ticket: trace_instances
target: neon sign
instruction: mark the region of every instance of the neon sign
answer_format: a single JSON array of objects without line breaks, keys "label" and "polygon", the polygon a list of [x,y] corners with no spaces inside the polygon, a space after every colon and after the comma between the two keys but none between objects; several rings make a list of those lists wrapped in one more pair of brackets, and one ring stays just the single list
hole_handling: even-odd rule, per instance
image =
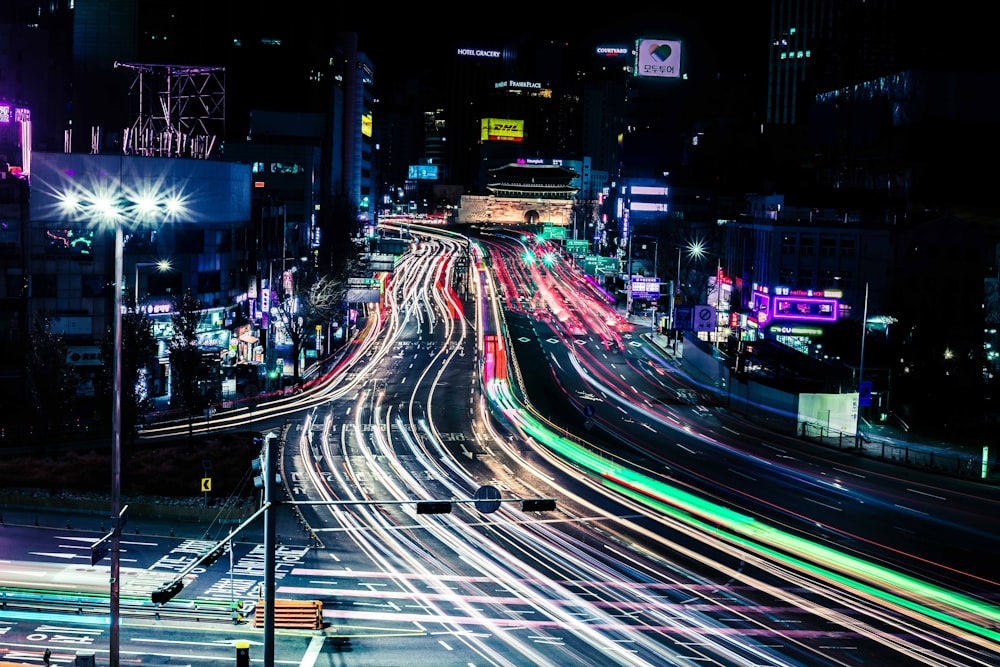
[{"label": "neon sign", "polygon": [[751,307],[758,323],[762,326],[772,320],[826,322],[835,322],[839,319],[840,305],[838,299],[818,296],[795,296],[784,294],[769,294],[763,291],[755,290],[752,294]]},{"label": "neon sign", "polygon": [[826,298],[808,297],[776,297],[772,298],[772,310],[771,317],[775,320],[791,320],[835,322],[838,318],[838,300]]}]

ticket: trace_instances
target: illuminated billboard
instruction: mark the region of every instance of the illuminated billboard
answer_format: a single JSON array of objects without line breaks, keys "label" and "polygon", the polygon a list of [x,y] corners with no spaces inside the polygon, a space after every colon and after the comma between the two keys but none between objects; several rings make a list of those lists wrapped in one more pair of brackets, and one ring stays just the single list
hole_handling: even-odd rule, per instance
[{"label": "illuminated billboard", "polygon": [[621,58],[629,55],[630,49],[625,46],[598,46],[596,49],[596,54],[603,57],[614,58]]},{"label": "illuminated billboard", "polygon": [[811,297],[775,296],[772,300],[772,320],[791,320],[822,321],[835,322],[838,318],[838,301],[834,299]]},{"label": "illuminated billboard", "polygon": [[637,276],[633,275],[630,282],[631,295],[635,299],[649,299],[651,300],[660,298],[660,281],[658,277]]},{"label": "illuminated billboard", "polygon": [[363,114],[362,119],[361,128],[363,136],[370,137],[372,136],[373,128],[373,123],[372,114]]},{"label": "illuminated billboard", "polygon": [[646,39],[639,39],[636,43],[636,61],[635,76],[640,77],[665,78],[679,78],[681,70],[681,42],[672,40]]},{"label": "illuminated billboard", "polygon": [[838,320],[840,307],[839,299],[825,296],[818,296],[823,292],[801,291],[793,291],[778,287],[775,294],[769,294],[764,290],[757,288],[752,293],[751,307],[756,317],[757,324],[763,325],[770,321],[834,322]]},{"label": "illuminated billboard", "polygon": [[408,170],[408,178],[412,180],[438,180],[438,165],[409,165]]},{"label": "illuminated billboard", "polygon": [[459,56],[494,59],[498,59],[502,57],[502,51],[493,49],[467,48],[459,47],[455,52]]},{"label": "illuminated billboard", "polygon": [[483,118],[481,121],[481,141],[512,141],[519,142],[523,141],[524,125],[524,120],[518,120],[491,118]]}]

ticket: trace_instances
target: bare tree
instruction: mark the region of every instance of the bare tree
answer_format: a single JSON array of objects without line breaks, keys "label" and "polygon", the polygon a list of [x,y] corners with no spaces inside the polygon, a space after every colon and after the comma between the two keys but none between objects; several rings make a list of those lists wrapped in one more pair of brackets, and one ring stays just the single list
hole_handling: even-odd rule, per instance
[{"label": "bare tree", "polygon": [[169,342],[169,353],[171,373],[171,391],[173,398],[186,412],[189,418],[189,426],[191,417],[206,407],[208,403],[206,395],[201,389],[202,384],[210,379],[211,369],[197,343],[197,335],[202,323],[201,301],[188,290],[175,300],[171,317],[172,333]]},{"label": "bare tree", "polygon": [[319,275],[301,271],[296,273],[291,291],[277,294],[277,301],[272,303],[271,312],[276,321],[276,326],[280,328],[289,341],[293,360],[293,383],[298,386],[301,376],[301,357],[306,345],[314,334],[317,326],[324,326],[334,319],[343,306],[346,293],[347,281],[342,278]]},{"label": "bare tree", "polygon": [[[134,436],[135,429],[141,418],[152,409],[153,401],[149,394],[148,382],[151,375],[151,366],[156,360],[157,346],[153,331],[153,321],[143,312],[123,313],[121,322],[122,330],[121,369],[121,412],[123,432]],[[114,333],[112,327],[107,327],[101,350],[103,365],[100,384],[102,397],[109,406],[112,400],[113,384]]]},{"label": "bare tree", "polygon": [[572,232],[576,238],[592,241],[590,237],[590,225],[597,219],[598,211],[597,202],[592,200],[578,199],[574,199],[572,205]]}]

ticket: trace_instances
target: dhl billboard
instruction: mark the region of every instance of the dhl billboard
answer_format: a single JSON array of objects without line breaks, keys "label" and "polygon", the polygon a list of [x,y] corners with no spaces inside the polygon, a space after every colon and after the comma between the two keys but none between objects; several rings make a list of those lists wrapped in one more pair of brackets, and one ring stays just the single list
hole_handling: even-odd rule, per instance
[{"label": "dhl billboard", "polygon": [[512,141],[519,142],[523,141],[524,121],[520,120],[489,118],[483,118],[481,121],[481,141]]}]

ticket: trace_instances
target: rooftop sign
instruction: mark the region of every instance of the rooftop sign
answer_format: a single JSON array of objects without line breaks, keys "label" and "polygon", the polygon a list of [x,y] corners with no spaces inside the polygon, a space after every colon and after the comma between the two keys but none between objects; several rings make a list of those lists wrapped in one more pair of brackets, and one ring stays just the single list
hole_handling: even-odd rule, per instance
[{"label": "rooftop sign", "polygon": [[497,59],[501,57],[501,51],[497,50],[466,48],[457,48],[457,55],[462,56]]},{"label": "rooftop sign", "polygon": [[660,78],[680,78],[681,54],[681,42],[672,40],[646,39],[639,39],[636,43],[636,64],[635,75],[639,77]]}]

